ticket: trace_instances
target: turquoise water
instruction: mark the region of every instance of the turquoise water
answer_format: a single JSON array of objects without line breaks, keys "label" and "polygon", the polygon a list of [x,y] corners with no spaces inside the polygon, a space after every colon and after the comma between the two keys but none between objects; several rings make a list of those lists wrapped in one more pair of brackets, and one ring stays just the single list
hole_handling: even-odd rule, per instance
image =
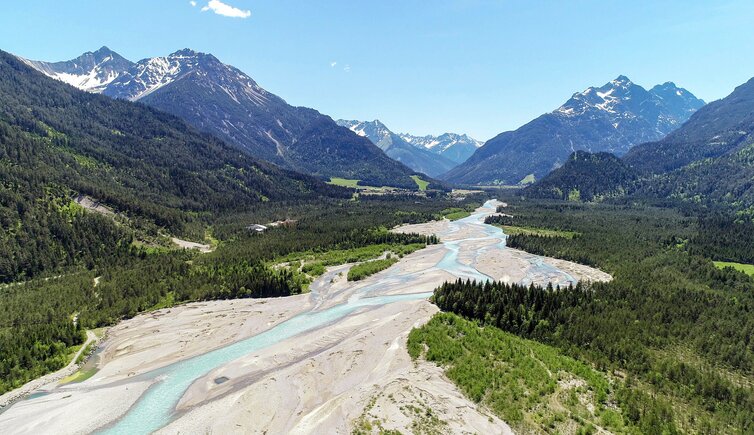
[{"label": "turquoise water", "polygon": [[184,393],[194,381],[214,369],[236,359],[272,345],[291,337],[329,323],[346,316],[360,308],[402,301],[428,298],[432,293],[424,293],[366,298],[352,298],[349,302],[323,311],[307,313],[292,318],[265,332],[250,338],[194,358],[179,362],[151,373],[159,381],[147,391],[122,419],[113,426],[102,432],[108,434],[147,434],[159,429],[169,423],[175,406]]},{"label": "turquoise water", "polygon": [[[311,311],[292,318],[260,334],[217,350],[155,370],[139,377],[158,380],[119,421],[101,432],[107,434],[148,434],[170,423],[176,405],[191,384],[214,369],[222,366],[231,361],[258,351],[291,337],[333,322],[346,316],[361,308],[383,305],[403,301],[423,299],[431,296],[432,292],[384,296],[370,296],[379,290],[397,284],[409,282],[418,272],[402,272],[399,267],[396,272],[384,277],[379,282],[358,288],[353,296],[345,303],[320,311]],[[460,241],[448,241],[443,244],[448,251],[436,266],[460,278],[484,281],[491,279],[471,266],[459,262]],[[504,248],[506,236],[501,229],[483,224],[483,213],[478,213],[450,224],[449,233],[457,231],[467,225],[477,225],[484,235],[478,238],[464,240],[491,240],[494,248]],[[565,282],[572,278],[540,262],[531,264],[534,269],[543,273],[560,273]],[[496,206],[494,200],[484,204],[486,211],[494,211]]]}]

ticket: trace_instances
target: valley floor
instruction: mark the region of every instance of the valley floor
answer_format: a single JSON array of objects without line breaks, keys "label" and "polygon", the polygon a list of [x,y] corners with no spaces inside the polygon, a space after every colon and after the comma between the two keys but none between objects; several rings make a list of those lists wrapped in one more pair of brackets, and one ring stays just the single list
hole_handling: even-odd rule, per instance
[{"label": "valley floor", "polygon": [[[451,433],[509,433],[509,427],[491,413],[465,398],[436,365],[421,360],[412,361],[406,350],[407,335],[413,328],[425,324],[438,310],[425,297],[446,280],[484,276],[511,282],[567,284],[576,280],[610,280],[610,276],[598,270],[568,262],[539,257],[502,246],[499,231],[481,222],[496,209],[491,202],[467,219],[401,227],[396,231],[438,234],[444,242],[409,255],[390,268],[356,283],[345,280],[349,265],[332,268],[311,285],[309,294],[274,299],[238,300],[195,303],[142,315],[112,327],[98,353],[98,373],[81,383],[47,386],[42,395],[16,403],[0,415],[0,425],[6,433],[85,433],[100,429],[124,433],[145,433],[158,428],[160,433],[345,433],[396,429],[404,433],[435,431]],[[170,391],[157,388],[169,384],[196,364],[211,364],[210,368],[187,382],[188,388],[179,389],[173,401]],[[280,331],[279,337],[253,351],[231,356],[226,350]],[[150,407],[151,401],[165,405]]]}]

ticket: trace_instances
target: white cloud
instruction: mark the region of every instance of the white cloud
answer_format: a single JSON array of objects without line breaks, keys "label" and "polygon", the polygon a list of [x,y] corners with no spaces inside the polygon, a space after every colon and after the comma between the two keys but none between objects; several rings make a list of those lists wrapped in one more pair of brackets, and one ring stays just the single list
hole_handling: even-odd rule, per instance
[{"label": "white cloud", "polygon": [[197,6],[197,2],[193,0],[192,0],[188,2],[190,3],[189,4],[193,7]]},{"label": "white cloud", "polygon": [[330,65],[333,69],[337,64],[337,63],[338,62],[334,61],[330,63]]},{"label": "white cloud", "polygon": [[347,73],[349,73],[351,70],[351,66],[349,65],[345,65],[347,66],[344,66],[343,70]]},{"label": "white cloud", "polygon": [[212,11],[216,14],[228,17],[237,18],[248,18],[251,14],[251,10],[243,10],[226,4],[219,0],[210,0],[206,6],[205,6],[200,10],[205,11]]}]

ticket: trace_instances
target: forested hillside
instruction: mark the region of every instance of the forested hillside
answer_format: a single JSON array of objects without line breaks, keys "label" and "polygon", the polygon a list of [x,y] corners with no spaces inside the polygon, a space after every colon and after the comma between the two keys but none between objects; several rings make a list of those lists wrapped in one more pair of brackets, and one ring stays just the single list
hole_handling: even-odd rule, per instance
[{"label": "forested hillside", "polygon": [[593,154],[583,151],[576,151],[568,159],[563,166],[553,171],[541,181],[523,190],[525,195],[539,198],[566,199],[586,201],[592,201],[610,197],[623,195],[626,189],[636,177],[635,173],[612,154],[606,153]]},{"label": "forested hillside", "polygon": [[89,267],[130,243],[127,231],[112,224],[112,220],[86,213],[71,200],[77,195],[84,194],[104,203],[135,225],[155,231],[161,227],[178,235],[195,231],[216,214],[251,209],[268,200],[314,197],[321,195],[350,195],[339,188],[326,185],[310,177],[282,170],[268,164],[258,162],[218,140],[196,132],[177,118],[140,105],[83,92],[38,73],[11,55],[0,52],[0,160],[0,245],[4,254],[0,262],[0,281],[9,281],[76,264]]}]

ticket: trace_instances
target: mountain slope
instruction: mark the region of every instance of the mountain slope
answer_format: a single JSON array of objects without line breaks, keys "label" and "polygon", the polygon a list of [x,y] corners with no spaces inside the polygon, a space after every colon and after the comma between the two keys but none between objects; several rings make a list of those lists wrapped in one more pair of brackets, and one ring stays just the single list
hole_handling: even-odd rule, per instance
[{"label": "mountain slope", "polygon": [[516,184],[531,174],[538,179],[560,166],[573,151],[582,150],[594,152],[607,151],[620,155],[636,144],[659,139],[678,127],[697,109],[704,104],[687,91],[669,83],[657,86],[648,91],[632,82],[625,75],[619,77],[599,88],[592,87],[583,92],[574,94],[565,104],[553,112],[543,115],[514,131],[505,132],[490,140],[463,164],[442,177],[449,181],[466,184]]},{"label": "mountain slope", "polygon": [[739,86],[728,96],[702,108],[678,130],[659,142],[649,143],[638,146],[623,158],[624,162],[643,175],[644,179],[636,187],[636,194],[660,198],[670,197],[686,201],[714,206],[723,206],[750,217],[754,217],[754,78]]},{"label": "mountain slope", "polygon": [[583,151],[575,151],[564,164],[531,186],[527,187],[523,192],[528,197],[592,201],[612,196],[620,196],[624,194],[627,188],[638,176],[618,158],[612,154],[603,152],[594,154]]},{"label": "mountain slope", "polygon": [[429,136],[418,136],[403,133],[399,134],[401,139],[415,146],[427,149],[452,161],[456,164],[460,164],[466,161],[483,143],[464,134],[449,133],[445,133],[439,136],[427,135]]},{"label": "mountain slope", "polygon": [[345,127],[357,134],[367,138],[381,149],[390,157],[400,162],[414,170],[435,177],[445,173],[454,167],[455,163],[439,154],[434,153],[426,149],[415,146],[407,142],[398,135],[389,130],[384,124],[377,120],[369,122],[346,120],[337,120],[338,125]]},{"label": "mountain slope", "polygon": [[739,86],[728,96],[705,106],[693,115],[684,126],[660,141],[642,144],[629,151],[625,157],[626,163],[643,172],[652,173],[661,173],[675,170],[700,159],[720,157],[754,141],[754,78]]},{"label": "mountain slope", "polygon": [[636,189],[638,195],[660,198],[674,198],[689,202],[705,204],[711,206],[724,206],[754,219],[754,142],[750,142],[746,145],[737,149],[733,152],[717,158],[702,159],[677,170],[664,174],[652,176],[644,180]]},{"label": "mountain slope", "polygon": [[[42,75],[9,54],[0,52],[0,147],[0,164],[4,211],[13,215],[15,206],[20,210],[53,201],[67,206],[71,195],[85,194],[105,203],[119,212],[137,219],[146,219],[177,232],[197,215],[245,209],[265,200],[298,198],[338,192],[315,179],[259,162],[219,140],[199,133],[174,116],[140,105],[83,92]],[[9,218],[2,221],[4,229],[15,221]]]},{"label": "mountain slope", "polygon": [[[291,106],[279,97],[266,91],[240,70],[224,64],[212,55],[184,49],[167,56],[141,60],[124,70],[101,90],[103,94],[116,98],[138,101],[180,117],[202,131],[213,134],[242,149],[254,157],[264,159],[286,168],[318,176],[360,179],[369,184],[416,187],[410,176],[413,171],[388,157],[368,140],[340,127],[330,118],[312,109]],[[42,69],[50,76],[52,71]]]}]

